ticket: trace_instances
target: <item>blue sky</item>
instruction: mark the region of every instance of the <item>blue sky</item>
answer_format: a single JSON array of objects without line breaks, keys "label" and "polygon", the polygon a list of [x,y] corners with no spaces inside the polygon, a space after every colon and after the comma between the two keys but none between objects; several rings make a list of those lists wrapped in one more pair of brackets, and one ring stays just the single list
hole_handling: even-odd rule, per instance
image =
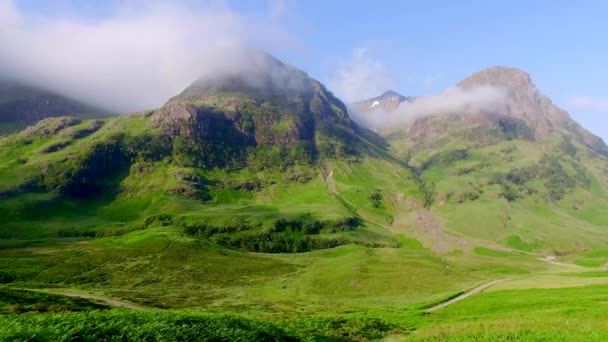
[{"label": "blue sky", "polygon": [[[270,22],[274,28],[285,33],[289,44],[267,44],[263,47],[287,62],[305,70],[314,77],[338,88],[332,90],[350,100],[363,96],[374,96],[375,91],[389,86],[406,95],[432,94],[453,85],[476,70],[495,65],[504,65],[518,67],[530,73],[538,88],[560,106],[570,111],[571,115],[589,129],[608,140],[608,88],[605,84],[608,79],[608,49],[604,44],[608,28],[608,2],[600,1],[410,1],[321,1],[317,0],[297,1],[232,0],[228,1],[184,1],[185,5],[194,11],[211,7],[221,7],[260,22]],[[110,17],[126,2],[114,1],[50,1],[22,0],[14,2],[21,11],[48,18],[74,17],[94,21]],[[335,77],[350,72],[365,74],[357,79],[369,85],[348,90],[340,89],[340,81]],[[130,6],[137,7],[139,1],[126,1]]]}]

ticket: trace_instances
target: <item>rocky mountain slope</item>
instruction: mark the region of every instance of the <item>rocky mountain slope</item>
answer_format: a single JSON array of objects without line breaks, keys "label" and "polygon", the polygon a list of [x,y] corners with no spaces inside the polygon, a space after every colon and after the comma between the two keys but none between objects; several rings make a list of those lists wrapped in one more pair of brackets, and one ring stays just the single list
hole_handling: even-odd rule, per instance
[{"label": "rocky mountain slope", "polygon": [[[587,250],[594,243],[587,234],[591,231],[599,232],[608,222],[596,214],[608,204],[608,149],[602,140],[580,126],[563,110],[556,106],[538,90],[527,73],[518,69],[503,67],[494,67],[474,73],[457,85],[461,94],[475,94],[474,89],[492,87],[501,97],[490,107],[481,108],[471,103],[454,109],[408,118],[407,105],[394,109],[393,113],[406,116],[401,122],[378,130],[388,141],[392,152],[416,171],[434,191],[433,208],[443,227],[455,234],[476,238],[491,239],[509,247],[535,249],[550,245],[554,253],[573,253]],[[457,247],[460,240],[443,236],[447,243]],[[547,221],[546,217],[560,217]],[[568,227],[579,227],[575,232]]]},{"label": "rocky mountain slope", "polygon": [[185,136],[218,142],[241,148],[260,145],[279,148],[287,148],[294,145],[305,146],[310,154],[318,153],[343,155],[355,152],[357,126],[349,118],[345,105],[331,93],[319,82],[308,77],[306,73],[284,64],[273,57],[260,52],[253,52],[249,58],[250,67],[235,74],[231,70],[199,79],[177,96],[173,98],[151,115],[151,125],[159,128],[165,134],[172,136]]},{"label": "rocky mountain slope", "polygon": [[[551,100],[537,89],[528,73],[515,68],[497,66],[476,72],[454,86],[461,95],[467,96],[468,104],[457,106],[449,110],[445,108],[423,114],[413,113],[408,105],[415,101],[415,97],[397,97],[406,101],[395,101],[396,105],[383,105],[377,108],[386,113],[397,112],[403,124],[394,131],[402,133],[405,126],[410,143],[422,148],[445,144],[449,141],[460,141],[483,142],[510,139],[542,140],[553,133],[565,134],[585,145],[598,153],[608,156],[608,148],[602,140],[583,128],[571,118],[567,112],[553,104]],[[390,103],[390,99],[384,96],[352,104],[353,109],[368,115],[373,115],[372,104],[381,99]],[[488,101],[488,94],[475,91],[480,89],[491,90],[491,96],[495,97],[491,106],[477,106],[476,102]],[[378,127],[387,134],[391,127]],[[442,101],[442,95],[438,95],[436,101]],[[424,101],[425,97],[420,97],[419,101]],[[455,101],[453,97],[448,101]]]},{"label": "rocky mountain slope", "polygon": [[[95,213],[122,213],[102,215],[110,222],[117,220],[128,230],[165,221],[189,227],[189,232],[220,240],[221,244],[253,251],[303,251],[340,245],[355,241],[383,246],[397,244],[396,240],[374,226],[366,228],[362,226],[362,213],[383,220],[394,203],[382,205],[381,182],[352,181],[342,198],[339,171],[349,169],[349,173],[380,172],[376,177],[391,179],[386,195],[395,198],[398,192],[408,192],[414,197],[419,196],[413,174],[388,155],[380,139],[352,122],[343,103],[332,95],[323,85],[306,74],[265,54],[253,52],[247,69],[236,73],[230,71],[199,79],[159,109],[103,120],[84,120],[68,117],[48,118],[0,141],[0,195],[3,199],[0,211],[11,222],[0,229],[7,235],[30,234],[27,229],[15,230],[17,226],[27,226],[22,215],[26,207],[45,207],[57,202],[90,201],[103,196],[105,203],[94,209]],[[243,219],[236,235],[227,225],[239,216]],[[102,235],[107,226],[96,225],[90,228]],[[388,174],[381,173],[382,167],[399,170]],[[28,199],[32,192],[41,195],[37,200]],[[286,195],[299,187],[303,193]],[[367,198],[376,189],[375,201]],[[197,224],[188,223],[195,216]],[[59,220],[60,215],[48,213]]]}]

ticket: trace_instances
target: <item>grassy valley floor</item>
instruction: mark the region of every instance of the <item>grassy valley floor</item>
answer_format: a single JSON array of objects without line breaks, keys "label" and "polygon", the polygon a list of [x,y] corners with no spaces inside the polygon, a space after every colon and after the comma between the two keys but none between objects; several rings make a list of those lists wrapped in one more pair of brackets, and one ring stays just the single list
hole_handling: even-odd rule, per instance
[{"label": "grassy valley floor", "polygon": [[[61,241],[34,246],[2,249],[1,258],[3,277],[22,277],[6,283],[0,292],[0,340],[68,341],[80,338],[92,340],[224,340],[367,340],[372,339],[437,341],[510,340],[517,339],[545,341],[576,340],[604,340],[607,336],[608,273],[597,268],[547,262],[529,254],[483,250],[470,254],[437,255],[413,240],[403,237],[399,248],[374,248],[350,244],[335,248],[295,254],[272,254],[239,252],[191,238],[170,227],[153,227],[121,236],[85,241]],[[472,287],[496,279],[508,279],[456,303],[429,313],[426,308],[454,297]],[[66,297],[61,293],[83,293],[133,304],[137,309],[116,308],[104,301]]]}]

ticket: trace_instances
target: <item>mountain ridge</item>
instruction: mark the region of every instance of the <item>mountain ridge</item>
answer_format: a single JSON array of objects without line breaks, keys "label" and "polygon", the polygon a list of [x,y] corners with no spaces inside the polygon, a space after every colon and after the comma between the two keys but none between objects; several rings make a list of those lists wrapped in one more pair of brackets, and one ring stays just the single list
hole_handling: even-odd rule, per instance
[{"label": "mountain ridge", "polygon": [[[29,323],[32,317],[16,315],[15,310],[39,311],[43,300],[59,310],[81,310],[87,307],[38,292],[27,294],[18,287],[89,293],[155,309],[153,313],[131,312],[132,327],[149,321],[153,331],[165,315],[195,338],[219,328],[228,340],[235,337],[235,321],[223,312],[259,318],[265,332],[274,320],[288,332],[303,339],[376,340],[400,331],[411,333],[413,321],[422,326],[435,319],[422,310],[492,279],[546,279],[571,273],[570,264],[597,267],[590,277],[576,279],[576,284],[601,282],[597,269],[607,263],[608,160],[584,144],[584,130],[572,122],[540,134],[520,116],[480,111],[425,116],[372,133],[355,123],[343,103],[316,80],[264,56],[257,65],[270,67],[221,79],[199,79],[157,109],[99,120],[64,117],[49,118],[0,139],[0,282],[6,285],[0,296],[0,309]],[[117,319],[111,315],[76,313],[47,315],[55,335],[63,334],[56,324],[81,316],[84,328],[93,316],[110,322]],[[209,322],[211,316],[175,316],[185,307],[190,312],[209,310],[226,322],[194,329],[192,322]],[[276,87],[274,75],[280,84],[295,71],[298,87]],[[240,336],[245,340],[278,339],[264,332]],[[490,313],[513,292],[506,292],[487,306]],[[24,297],[36,305],[13,305],[14,299]],[[419,107],[426,99],[416,98],[410,105]],[[391,92],[383,94],[387,101],[399,95]],[[243,326],[243,332],[255,328],[251,322]],[[483,298],[483,293],[458,305]],[[585,291],[597,297],[597,287]],[[126,314],[119,312],[121,328]],[[384,115],[379,109],[369,115]]]},{"label": "mountain ridge", "polygon": [[[602,139],[587,130],[570,117],[568,112],[558,107],[546,96],[537,89],[529,73],[519,68],[503,66],[494,66],[475,72],[456,84],[456,88],[464,92],[473,92],[481,87],[493,87],[499,92],[504,93],[503,97],[492,110],[472,111],[466,111],[458,110],[451,113],[429,113],[419,117],[407,118],[408,112],[406,106],[397,114],[407,117],[400,120],[402,127],[408,127],[409,135],[420,144],[424,145],[438,138],[443,131],[447,128],[440,117],[445,116],[473,130],[498,128],[499,130],[514,129],[509,135],[516,137],[531,139],[541,139],[552,132],[564,130],[593,150],[602,155],[608,157],[608,147]],[[364,122],[366,115],[374,115],[373,103],[386,98],[382,95],[365,101],[356,102],[351,105],[354,110],[361,113]],[[398,101],[397,105],[390,106],[379,106],[385,113],[397,113],[403,103],[414,103],[417,97],[407,97],[399,95],[407,101]],[[441,101],[441,93],[437,99]],[[420,97],[422,102],[425,97]]]},{"label": "mountain ridge", "polygon": [[103,118],[115,114],[92,105],[88,105],[82,102],[58,93],[38,87],[11,80],[0,80],[0,134],[4,130],[1,128],[5,126],[4,133],[9,133],[36,123],[41,120],[51,117],[56,117],[69,115],[81,118]]}]

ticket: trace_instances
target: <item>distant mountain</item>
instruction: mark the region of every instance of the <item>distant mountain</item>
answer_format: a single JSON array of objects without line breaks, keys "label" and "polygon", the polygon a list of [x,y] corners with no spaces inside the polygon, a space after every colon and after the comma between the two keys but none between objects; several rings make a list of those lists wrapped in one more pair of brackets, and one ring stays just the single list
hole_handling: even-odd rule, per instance
[{"label": "distant mountain", "polygon": [[379,96],[366,100],[353,103],[352,105],[353,109],[360,113],[367,113],[377,111],[392,111],[398,108],[401,103],[406,102],[411,102],[415,101],[415,97],[407,97],[400,94],[392,90],[388,90]]},{"label": "distant mountain", "polygon": [[[401,125],[390,125],[378,128],[386,134],[391,132],[404,137],[404,133],[412,146],[437,146],[450,141],[466,141],[482,143],[493,141],[516,139],[541,140],[553,133],[562,132],[590,148],[597,153],[608,156],[608,147],[601,139],[585,129],[572,119],[567,112],[553,104],[551,100],[537,89],[528,73],[516,68],[500,66],[496,66],[476,72],[457,84],[455,88],[463,93],[472,92],[483,87],[490,88],[504,94],[504,98],[490,108],[463,107],[457,110],[432,112],[421,115],[408,115],[407,108],[397,115],[405,116],[400,120]],[[393,122],[398,108],[405,103],[415,103],[417,98],[422,101],[423,97],[405,97],[393,91],[388,91],[380,96],[364,101],[351,104],[354,111],[363,116],[367,115],[371,116],[384,113],[393,113]]]},{"label": "distant mountain", "polygon": [[507,100],[497,112],[488,114],[496,114],[523,122],[536,138],[541,138],[552,132],[564,130],[574,135],[576,139],[596,151],[608,156],[608,148],[601,139],[583,128],[571,118],[567,112],[553,104],[551,100],[536,88],[529,74],[519,69],[501,66],[496,66],[475,73],[459,83],[458,87],[466,90],[481,85],[489,85],[505,89],[507,94]]},{"label": "distant mountain", "polygon": [[4,80],[0,80],[0,134],[15,131],[37,122],[45,118],[62,116],[66,115],[83,118],[98,118],[110,116],[111,112],[102,110],[67,97],[41,88],[13,81]]},{"label": "distant mountain", "polygon": [[558,128],[564,127],[570,120],[569,114],[555,106],[549,98],[540,93],[532,81],[529,74],[521,70],[514,68],[500,66],[496,66],[475,73],[465,79],[458,84],[458,87],[465,90],[484,85],[497,87],[506,91],[506,101],[492,114],[496,114],[521,120],[525,123],[536,136],[541,136],[550,132]]}]

